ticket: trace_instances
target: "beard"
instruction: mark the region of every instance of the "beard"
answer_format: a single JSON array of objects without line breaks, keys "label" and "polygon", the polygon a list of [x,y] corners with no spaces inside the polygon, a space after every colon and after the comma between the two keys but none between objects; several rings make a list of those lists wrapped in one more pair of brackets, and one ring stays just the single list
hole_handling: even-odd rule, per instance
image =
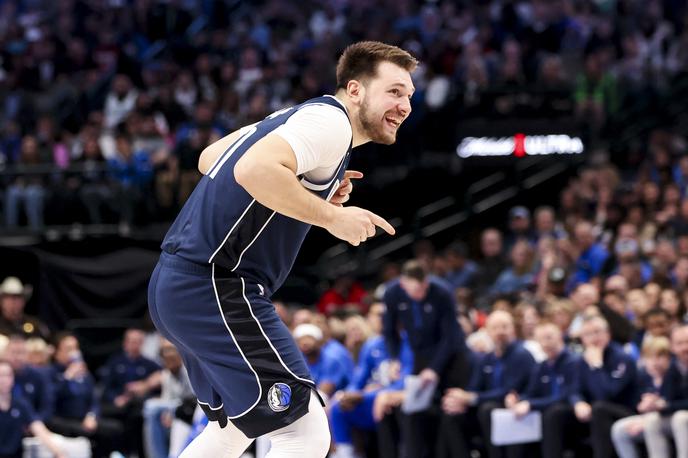
[{"label": "beard", "polygon": [[376,121],[374,117],[370,112],[370,108],[368,102],[368,98],[365,97],[358,114],[358,119],[363,131],[367,137],[371,139],[372,142],[381,144],[392,145],[396,140],[396,131],[394,134],[390,134],[385,131],[382,121]]}]

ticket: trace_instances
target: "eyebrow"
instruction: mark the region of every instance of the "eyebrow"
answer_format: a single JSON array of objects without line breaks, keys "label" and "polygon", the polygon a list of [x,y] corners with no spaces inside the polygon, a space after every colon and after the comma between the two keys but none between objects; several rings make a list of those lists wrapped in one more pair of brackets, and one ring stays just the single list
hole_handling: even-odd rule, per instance
[{"label": "eyebrow", "polygon": [[[396,86],[400,86],[407,90],[408,86],[402,83],[397,82],[391,84],[390,87]],[[411,86],[411,93],[414,93],[416,88],[413,86]]]}]

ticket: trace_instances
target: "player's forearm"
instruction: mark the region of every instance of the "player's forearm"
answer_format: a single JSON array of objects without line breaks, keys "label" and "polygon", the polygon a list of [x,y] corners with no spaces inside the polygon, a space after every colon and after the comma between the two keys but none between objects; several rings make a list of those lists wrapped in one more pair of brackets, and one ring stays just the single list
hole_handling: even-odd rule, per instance
[{"label": "player's forearm", "polygon": [[284,215],[308,224],[325,227],[333,217],[334,207],[319,197],[306,190],[298,181],[293,171],[281,164],[267,161],[263,162],[256,161],[246,162],[240,161],[235,168],[234,173],[235,179],[251,196],[264,206]]}]

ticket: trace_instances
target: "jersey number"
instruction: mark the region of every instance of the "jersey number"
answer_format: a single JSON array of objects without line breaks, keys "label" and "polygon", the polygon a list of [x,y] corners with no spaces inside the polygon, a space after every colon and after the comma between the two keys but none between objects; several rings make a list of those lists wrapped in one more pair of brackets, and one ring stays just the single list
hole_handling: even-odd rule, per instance
[{"label": "jersey number", "polygon": [[228,148],[224,154],[219,157],[215,164],[211,167],[209,172],[207,175],[209,178],[214,179],[220,169],[238,148],[250,137],[257,131],[257,127],[253,125],[238,139]]}]

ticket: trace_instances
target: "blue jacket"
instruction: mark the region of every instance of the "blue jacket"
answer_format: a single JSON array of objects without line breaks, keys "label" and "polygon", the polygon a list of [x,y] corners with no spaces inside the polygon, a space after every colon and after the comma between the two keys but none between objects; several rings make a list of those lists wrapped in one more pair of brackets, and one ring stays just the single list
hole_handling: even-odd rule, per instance
[{"label": "blue jacket", "polygon": [[86,374],[83,378],[68,380],[64,378],[64,372],[67,368],[59,364],[52,365],[52,381],[55,391],[55,415],[59,417],[81,420],[90,413],[98,416],[99,410],[98,399],[95,387],[95,382],[91,374]]},{"label": "blue jacket", "polygon": [[355,367],[352,378],[346,390],[353,391],[362,391],[368,384],[378,384],[385,388],[396,389],[402,389],[404,377],[412,373],[413,367],[413,355],[406,339],[402,340],[399,358],[401,366],[401,372],[399,380],[394,381],[390,383],[386,375],[381,373],[384,369],[385,363],[389,361],[389,357],[384,340],[383,336],[375,336],[368,339],[363,345],[360,352],[358,362]]},{"label": "blue jacket", "polygon": [[13,389],[13,395],[22,397],[29,403],[36,414],[38,420],[44,421],[50,418],[53,414],[54,398],[54,392],[50,382],[49,377],[38,369],[26,365],[22,370],[15,372],[15,381]]},{"label": "blue jacket", "polygon": [[348,371],[346,363],[321,350],[318,359],[313,363],[305,359],[315,385],[318,386],[324,383],[332,383],[335,387],[335,392],[346,387],[350,374]]},{"label": "blue jacket", "polygon": [[39,419],[28,401],[21,396],[12,396],[10,407],[8,410],[0,410],[0,456],[4,456],[13,455],[17,453],[21,456],[22,440],[25,431],[31,423]]},{"label": "blue jacket", "polygon": [[125,161],[122,157],[118,156],[108,161],[108,167],[110,175],[121,184],[128,187],[142,187],[153,179],[153,170],[147,153],[139,151],[133,154],[129,161]]},{"label": "blue jacket", "polygon": [[430,278],[426,297],[420,302],[413,301],[402,288],[398,279],[387,284],[383,300],[387,307],[383,319],[383,332],[388,352],[393,359],[399,358],[401,341],[400,330],[403,329],[407,333],[410,346],[417,361],[428,361],[426,366],[441,374],[455,351],[464,351],[465,343],[462,332],[458,325],[452,292],[445,282],[437,278]]},{"label": "blue jacket", "polygon": [[529,351],[525,349],[520,341],[515,341],[508,345],[503,355],[499,359],[493,352],[484,356],[475,367],[468,385],[468,391],[477,393],[478,404],[489,401],[502,401],[506,394],[512,391],[523,393],[528,385],[530,375],[537,364]]},{"label": "blue jacket", "polygon": [[555,360],[553,365],[546,360],[536,365],[531,374],[528,386],[524,394],[521,399],[528,400],[532,410],[543,410],[556,403],[562,401],[566,402],[572,393],[572,389],[575,382],[577,366],[580,358],[576,355],[565,348]]},{"label": "blue jacket", "polygon": [[688,372],[682,374],[680,369],[676,360],[674,360],[665,376],[662,388],[662,394],[664,394],[664,398],[668,403],[666,408],[661,413],[668,414],[681,410],[688,410]]},{"label": "blue jacket", "polygon": [[352,355],[346,347],[342,343],[335,339],[331,338],[321,347],[321,352],[326,354],[330,357],[337,360],[342,364],[343,364],[347,374],[346,378],[347,384],[354,370],[354,363]]},{"label": "blue jacket", "polygon": [[444,278],[454,289],[464,287],[469,287],[472,283],[478,271],[478,266],[474,261],[467,260],[463,268],[460,270],[453,271],[446,274]]},{"label": "blue jacket", "polygon": [[607,401],[633,408],[636,397],[636,365],[631,356],[627,355],[619,345],[611,341],[603,353],[603,364],[601,368],[591,368],[582,357],[578,363],[577,374],[572,394],[569,399],[572,405],[581,400],[591,403],[595,401]]},{"label": "blue jacket", "polygon": [[575,287],[577,284],[589,282],[593,278],[599,275],[602,268],[609,255],[607,249],[601,244],[595,243],[580,255],[576,262],[572,278],[570,287]]},{"label": "blue jacket", "polygon": [[125,387],[129,382],[143,380],[156,371],[160,370],[160,366],[156,363],[144,357],[140,357],[133,360],[124,354],[124,351],[112,356],[101,370],[102,380],[104,388],[102,399],[107,402],[111,402],[118,396],[124,393]]}]

